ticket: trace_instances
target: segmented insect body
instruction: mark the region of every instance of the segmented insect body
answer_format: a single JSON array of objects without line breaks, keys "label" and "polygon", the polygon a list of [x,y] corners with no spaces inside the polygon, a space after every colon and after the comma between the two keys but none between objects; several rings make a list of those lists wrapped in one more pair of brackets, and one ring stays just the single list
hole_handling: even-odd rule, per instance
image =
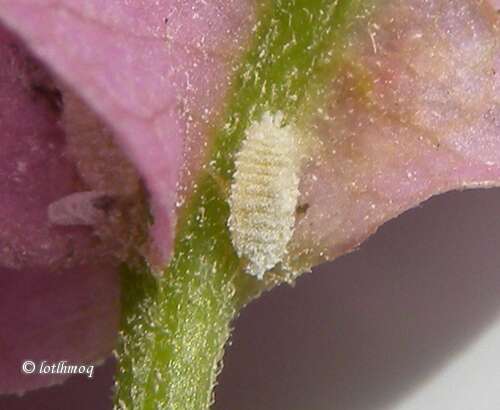
[{"label": "segmented insect body", "polygon": [[234,179],[231,189],[229,226],[233,244],[238,255],[248,260],[247,273],[262,278],[264,273],[282,261],[288,243],[292,237],[295,220],[295,210],[299,194],[298,185],[299,157],[297,147],[298,143],[296,129],[291,125],[284,125],[282,113],[271,114],[266,112],[260,121],[253,123],[248,129],[241,149],[236,156]]}]

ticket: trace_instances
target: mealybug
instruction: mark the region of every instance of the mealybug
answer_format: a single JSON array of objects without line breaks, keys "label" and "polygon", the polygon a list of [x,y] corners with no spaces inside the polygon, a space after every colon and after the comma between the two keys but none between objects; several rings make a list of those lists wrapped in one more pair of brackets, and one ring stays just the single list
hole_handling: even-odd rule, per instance
[{"label": "mealybug", "polygon": [[248,260],[247,272],[259,278],[263,277],[264,273],[283,260],[287,245],[292,236],[295,222],[295,210],[299,193],[299,162],[297,130],[291,125],[284,125],[282,113],[271,114],[267,111],[260,121],[252,123],[246,132],[246,137],[236,157],[234,178],[229,201],[230,207],[229,227],[233,244],[238,255]]}]

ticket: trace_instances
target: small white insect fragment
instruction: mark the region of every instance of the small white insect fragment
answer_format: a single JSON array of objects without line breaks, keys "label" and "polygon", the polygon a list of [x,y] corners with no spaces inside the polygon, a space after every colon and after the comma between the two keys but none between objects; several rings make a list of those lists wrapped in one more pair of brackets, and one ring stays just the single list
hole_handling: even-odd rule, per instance
[{"label": "small white insect fragment", "polygon": [[55,225],[69,226],[82,225],[90,226],[95,225],[102,221],[106,216],[107,209],[112,205],[113,199],[107,193],[95,191],[86,191],[84,192],[77,192],[64,197],[52,203],[48,207],[48,218],[51,223]]},{"label": "small white insect fragment", "polygon": [[229,227],[233,244],[238,256],[248,259],[247,273],[262,279],[264,273],[282,261],[288,243],[292,237],[295,220],[295,211],[299,194],[299,181],[298,174],[300,165],[297,133],[293,125],[283,125],[283,115],[279,112],[273,115],[267,111],[259,122],[255,122],[246,130],[246,137],[236,157],[234,179],[229,200],[230,208]]}]

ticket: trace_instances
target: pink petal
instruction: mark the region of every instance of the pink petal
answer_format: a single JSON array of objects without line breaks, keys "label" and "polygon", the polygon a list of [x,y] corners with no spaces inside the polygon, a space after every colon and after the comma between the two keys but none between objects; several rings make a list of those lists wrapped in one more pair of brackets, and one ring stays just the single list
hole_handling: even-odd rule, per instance
[{"label": "pink petal", "polygon": [[383,223],[434,195],[448,190],[499,185],[500,181],[500,47],[497,15],[490,6],[467,0],[429,0],[401,1],[383,3],[369,20],[363,19],[355,27],[342,60],[340,72],[332,82],[324,111],[315,116],[312,127],[319,140],[302,177],[300,205],[308,205],[306,213],[298,222],[292,244],[296,254],[294,263],[306,267],[326,259],[333,258],[356,247]]},{"label": "pink petal", "polygon": [[0,313],[0,392],[22,392],[28,389],[63,381],[65,376],[22,375],[21,366],[25,360],[67,360],[80,363],[94,362],[105,358],[114,346],[118,324],[119,306],[117,262],[108,256],[106,245],[101,245],[89,227],[61,227],[50,223],[47,208],[52,202],[75,191],[81,184],[74,165],[64,156],[65,135],[57,123],[57,109],[44,94],[49,93],[49,76],[26,53],[16,40],[0,26],[0,136],[2,147],[0,154],[0,207],[2,215],[0,222]]},{"label": "pink petal", "polygon": [[[0,208],[7,216],[0,223],[0,304],[2,311],[0,342],[0,392],[17,392],[62,381],[64,376],[23,376],[20,369],[24,360],[94,362],[108,355],[115,342],[119,310],[117,262],[127,258],[128,249],[138,244],[134,224],[117,224],[109,234],[99,223],[105,215],[91,203],[107,193],[130,199],[140,190],[140,181],[121,153],[114,148],[111,139],[115,138],[140,172],[148,188],[155,222],[151,232],[157,249],[149,253],[150,262],[157,267],[164,266],[170,254],[174,217],[178,177],[191,181],[190,173],[202,162],[206,133],[217,121],[236,56],[244,50],[243,43],[249,36],[254,17],[253,6],[244,2],[150,2],[101,4],[63,2],[41,5],[37,2],[0,1],[0,18],[18,32],[28,45],[63,80],[56,83],[19,46],[17,41],[2,29],[0,43],[0,106],[3,113],[1,134],[3,149],[0,153]],[[55,108],[46,94],[62,90],[64,106],[61,119],[56,95]],[[185,171],[180,168],[184,151],[191,162]],[[95,115],[94,110],[111,126],[112,132]]]},{"label": "pink petal", "polygon": [[151,197],[150,201],[154,222],[151,232],[156,244],[149,259],[155,267],[163,266],[170,255],[175,219],[176,187],[181,171],[184,146],[190,153],[202,151],[204,130],[213,123],[215,115],[221,111],[222,98],[230,83],[229,78],[235,55],[241,51],[243,42],[248,38],[254,19],[253,1],[221,0],[209,2],[200,0],[182,1],[175,0],[130,2],[118,1],[103,3],[97,0],[81,2],[63,1],[42,3],[32,0],[1,0],[0,5],[0,18],[23,37],[32,50],[84,98],[116,131],[116,139],[142,175]]},{"label": "pink petal", "polygon": [[[38,367],[44,361],[49,364],[65,360],[69,363],[78,365],[98,363],[108,357],[115,344],[119,322],[119,279],[116,266],[91,263],[70,269],[62,269],[56,273],[41,269],[19,270],[0,269],[0,287],[2,294],[0,301],[0,310],[2,314],[0,321],[0,392],[5,393],[21,393],[27,390],[59,383],[66,379],[69,375],[59,374],[38,374]],[[22,365],[27,359],[36,363],[37,369],[34,374],[23,374]]]},{"label": "pink petal", "polygon": [[488,0],[491,5],[496,9],[500,9],[500,0]]}]

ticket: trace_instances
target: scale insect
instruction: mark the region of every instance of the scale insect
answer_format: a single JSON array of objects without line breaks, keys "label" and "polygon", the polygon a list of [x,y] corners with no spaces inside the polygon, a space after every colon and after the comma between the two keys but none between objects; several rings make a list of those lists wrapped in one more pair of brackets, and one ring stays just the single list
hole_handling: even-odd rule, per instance
[{"label": "scale insect", "polygon": [[236,155],[235,170],[229,201],[230,213],[228,224],[233,245],[238,255],[247,261],[246,272],[262,280],[265,272],[282,262],[287,250],[287,245],[293,234],[297,201],[299,196],[299,176],[300,158],[298,148],[298,134],[294,125],[284,125],[283,116],[280,112],[273,114],[266,111],[259,122],[254,122],[247,130],[245,139],[240,150]]}]

